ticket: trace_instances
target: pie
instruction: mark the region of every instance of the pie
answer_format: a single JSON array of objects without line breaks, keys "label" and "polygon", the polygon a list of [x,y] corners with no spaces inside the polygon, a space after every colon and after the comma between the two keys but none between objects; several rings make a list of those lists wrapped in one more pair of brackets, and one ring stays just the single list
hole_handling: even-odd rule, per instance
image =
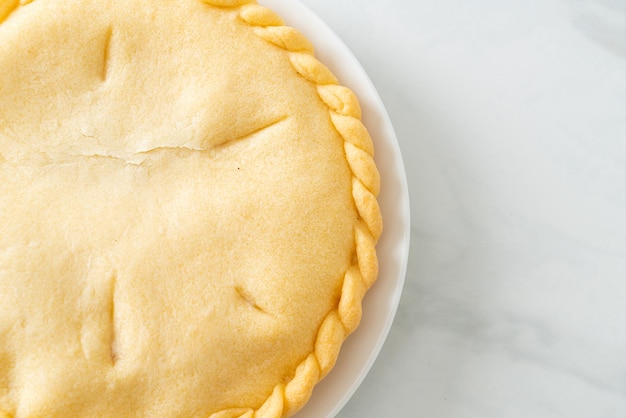
[{"label": "pie", "polygon": [[0,417],[280,417],[292,415],[307,402],[315,384],[332,369],[343,341],[360,323],[362,297],[377,277],[376,243],[383,229],[377,198],[380,182],[371,138],[362,123],[358,100],[314,55],[311,43],[272,11],[249,0],[0,0]]}]

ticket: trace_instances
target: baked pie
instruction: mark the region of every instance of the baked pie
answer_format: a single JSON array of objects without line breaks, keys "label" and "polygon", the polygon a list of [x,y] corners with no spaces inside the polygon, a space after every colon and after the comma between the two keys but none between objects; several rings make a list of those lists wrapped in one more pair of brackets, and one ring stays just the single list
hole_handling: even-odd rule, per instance
[{"label": "baked pie", "polygon": [[377,277],[376,242],[383,228],[377,198],[380,180],[373,158],[373,143],[360,119],[359,102],[314,55],[311,43],[269,9],[245,0],[0,0],[0,417],[279,417],[292,415],[306,403],[315,384],[332,369],[343,341],[359,324],[363,295]]}]

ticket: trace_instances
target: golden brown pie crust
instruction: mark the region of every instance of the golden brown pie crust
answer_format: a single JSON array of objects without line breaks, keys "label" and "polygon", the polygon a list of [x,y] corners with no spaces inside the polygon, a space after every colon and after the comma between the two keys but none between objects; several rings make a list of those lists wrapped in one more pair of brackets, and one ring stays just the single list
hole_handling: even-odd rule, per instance
[{"label": "golden brown pie crust", "polygon": [[[251,1],[223,0],[98,1],[94,0],[0,0],[0,369],[0,417],[63,416],[136,416],[285,417],[295,414],[308,400],[314,387],[334,366],[342,343],[360,322],[362,297],[377,278],[378,266],[375,246],[383,227],[377,199],[380,184],[371,137],[362,123],[358,100],[314,55],[311,43],[272,11]],[[167,58],[154,57],[157,49]]]}]

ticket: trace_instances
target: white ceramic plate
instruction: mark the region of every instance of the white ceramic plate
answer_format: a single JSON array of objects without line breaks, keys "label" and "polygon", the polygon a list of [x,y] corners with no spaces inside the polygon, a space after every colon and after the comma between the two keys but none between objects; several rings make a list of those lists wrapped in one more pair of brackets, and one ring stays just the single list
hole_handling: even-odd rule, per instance
[{"label": "white ceramic plate", "polygon": [[376,150],[375,160],[381,174],[381,191],[379,198],[384,224],[384,232],[377,246],[380,270],[378,280],[364,298],[362,322],[359,327],[345,342],[335,367],[324,380],[317,385],[309,402],[295,417],[300,418],[313,418],[334,417],[348,401],[371,368],[389,332],[400,298],[407,266],[410,232],[410,213],[407,182],[398,142],[383,104],[367,74],[346,46],[322,20],[296,0],[259,0],[260,4],[273,9],[284,19],[287,25],[295,27],[314,44],[317,58],[332,70],[342,84],[352,89],[358,95],[363,111],[363,120],[373,139]]}]

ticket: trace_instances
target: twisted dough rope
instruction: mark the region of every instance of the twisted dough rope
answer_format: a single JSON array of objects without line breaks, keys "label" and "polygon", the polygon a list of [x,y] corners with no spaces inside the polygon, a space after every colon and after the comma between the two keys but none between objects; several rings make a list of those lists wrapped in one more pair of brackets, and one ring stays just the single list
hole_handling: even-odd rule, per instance
[{"label": "twisted dough rope", "polygon": [[[355,205],[361,219],[355,227],[356,262],[345,272],[340,300],[336,310],[331,311],[324,319],[317,334],[314,351],[298,365],[294,377],[286,384],[281,383],[276,385],[273,392],[258,410],[251,408],[232,408],[212,414],[210,418],[274,418],[290,416],[303,407],[310,397],[314,387],[335,365],[341,346],[348,335],[355,330],[361,319],[361,303],[365,293],[377,278],[378,264],[375,246],[382,232],[382,218],[376,198],[380,188],[380,177],[373,158],[374,150],[371,138],[361,121],[361,111],[358,100],[352,91],[345,87],[338,85],[338,81],[331,71],[314,57],[312,44],[295,29],[285,26],[283,20],[271,10],[256,4],[256,0],[200,0],[207,4],[216,7],[239,8],[239,17],[253,28],[257,36],[285,50],[294,69],[301,76],[316,85],[319,97],[328,107],[331,122],[344,141],[345,156],[353,175],[352,180],[352,193]],[[26,4],[31,0],[0,0],[0,23],[20,4]],[[12,418],[8,413],[0,411],[0,418]]]},{"label": "twisted dough rope", "polygon": [[303,407],[310,397],[314,387],[334,366],[344,340],[360,323],[362,311],[361,303],[365,293],[377,278],[378,264],[375,246],[382,232],[382,218],[376,198],[380,188],[380,177],[373,158],[374,150],[371,138],[361,121],[361,111],[358,100],[352,91],[345,87],[338,85],[338,81],[331,71],[314,57],[312,45],[303,35],[293,28],[285,26],[283,20],[271,10],[256,4],[256,0],[200,0],[207,4],[218,7],[239,8],[239,17],[253,28],[256,35],[286,51],[293,67],[299,75],[316,85],[319,97],[328,106],[330,119],[336,130],[343,139],[346,159],[352,172],[352,193],[355,205],[361,219],[355,227],[356,262],[345,272],[340,300],[336,310],[331,311],[324,319],[317,334],[314,351],[297,367],[294,377],[288,383],[276,385],[273,392],[259,409],[246,408],[225,410],[212,414],[210,418],[274,418],[290,416]]},{"label": "twisted dough rope", "polygon": [[[19,6],[20,2],[20,0],[0,0],[0,23],[5,20],[6,17],[14,10]],[[0,414],[0,418],[5,418],[1,416],[1,411]]]},{"label": "twisted dough rope", "polygon": [[[16,9],[20,6],[22,6],[30,3],[34,0],[0,0],[0,24]],[[4,418],[1,414],[0,418]],[[0,410],[0,414],[2,413]]]}]

